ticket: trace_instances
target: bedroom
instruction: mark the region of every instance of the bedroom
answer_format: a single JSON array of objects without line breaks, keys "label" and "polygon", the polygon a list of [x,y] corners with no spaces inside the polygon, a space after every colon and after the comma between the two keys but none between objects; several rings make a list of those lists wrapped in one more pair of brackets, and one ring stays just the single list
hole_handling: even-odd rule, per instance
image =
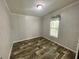
[{"label": "bedroom", "polygon": [[[78,21],[79,17],[79,1],[77,0],[0,0],[0,53],[1,59],[10,59],[12,49],[13,45],[14,44],[18,42],[22,42],[26,40],[27,42],[29,39],[40,38],[38,37],[42,38],[59,45],[60,46],[61,46],[73,52],[74,53],[78,52],[77,51],[77,47],[79,36],[79,19]],[[54,19],[55,20],[56,18],[57,22],[52,20]],[[56,26],[56,28],[51,26],[55,26],[54,25]],[[16,59],[15,57],[14,59]],[[62,59],[64,59],[63,57]],[[52,24],[53,22],[53,25]]]}]

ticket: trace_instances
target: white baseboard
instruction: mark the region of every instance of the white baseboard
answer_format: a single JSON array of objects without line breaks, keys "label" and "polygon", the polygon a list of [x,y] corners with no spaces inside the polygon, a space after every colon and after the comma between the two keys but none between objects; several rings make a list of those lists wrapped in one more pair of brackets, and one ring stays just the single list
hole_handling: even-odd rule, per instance
[{"label": "white baseboard", "polygon": [[30,40],[34,38],[40,37],[41,36],[38,36],[34,37],[26,38],[15,41],[13,41],[13,44],[19,42],[27,40]]},{"label": "white baseboard", "polygon": [[55,41],[50,40],[51,39],[47,37],[43,37],[59,45],[75,53],[76,53],[76,51],[70,48],[59,43]]},{"label": "white baseboard", "polygon": [[[59,43],[55,41],[50,40],[51,39],[47,37],[43,37],[53,42],[54,42],[59,45],[75,53],[76,53],[76,51],[70,48]],[[32,38],[27,38],[15,41],[13,41],[13,44],[19,42],[26,40],[30,40],[34,38],[38,38],[36,37],[30,37]],[[40,36],[39,35],[39,37],[40,37]]]},{"label": "white baseboard", "polygon": [[8,59],[10,59],[11,51],[12,53],[13,42],[11,45],[9,54]]},{"label": "white baseboard", "polygon": [[78,54],[79,44],[79,39],[78,42],[76,51],[76,55],[75,59],[77,59]]}]

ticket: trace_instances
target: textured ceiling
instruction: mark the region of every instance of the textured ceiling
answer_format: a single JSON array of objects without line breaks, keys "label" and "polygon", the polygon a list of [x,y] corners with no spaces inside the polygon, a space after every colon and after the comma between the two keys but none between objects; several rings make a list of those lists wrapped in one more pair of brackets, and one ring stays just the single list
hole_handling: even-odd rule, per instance
[{"label": "textured ceiling", "polygon": [[[47,14],[52,11],[54,11],[61,8],[67,6],[65,5],[70,5],[68,4],[75,2],[73,1],[78,1],[76,0],[6,0],[7,3],[9,8],[10,8],[11,12],[14,13],[22,14],[27,15],[41,16],[43,16]],[[41,10],[36,9],[36,5],[38,2],[38,1],[43,4],[44,4],[43,9]]]}]

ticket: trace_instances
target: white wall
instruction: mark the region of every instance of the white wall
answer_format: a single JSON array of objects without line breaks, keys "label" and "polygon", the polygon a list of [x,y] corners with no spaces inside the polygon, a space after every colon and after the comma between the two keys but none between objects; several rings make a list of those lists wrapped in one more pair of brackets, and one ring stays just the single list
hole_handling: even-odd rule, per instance
[{"label": "white wall", "polygon": [[[64,7],[64,8],[59,10],[55,12],[53,12],[45,16],[43,22],[43,36],[50,39],[50,40],[55,42],[61,45],[70,49],[74,51],[76,51],[77,42],[78,38],[79,28],[79,2],[76,2],[66,7]],[[56,15],[61,15],[60,27],[59,32],[59,39],[53,38],[55,37],[50,37],[49,33],[50,27],[50,21],[51,17],[55,16]]]},{"label": "white wall", "polygon": [[11,17],[11,24],[12,34],[12,38],[13,42],[16,42],[29,39],[41,36],[41,18],[39,17],[34,16],[30,16],[26,15],[28,16],[16,14],[12,14]]},{"label": "white wall", "polygon": [[9,54],[10,50],[10,30],[9,17],[9,11],[6,6],[5,3],[5,1],[4,0],[0,0],[0,56],[2,56],[2,59],[8,59]]}]

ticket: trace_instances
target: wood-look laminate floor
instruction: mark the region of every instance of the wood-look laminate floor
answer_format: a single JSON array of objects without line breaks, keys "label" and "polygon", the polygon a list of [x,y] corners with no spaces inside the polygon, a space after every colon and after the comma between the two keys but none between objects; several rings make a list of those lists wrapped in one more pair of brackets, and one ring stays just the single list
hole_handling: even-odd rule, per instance
[{"label": "wood-look laminate floor", "polygon": [[48,40],[42,37],[38,37],[40,38],[35,38],[33,39],[20,42],[14,44],[13,47],[11,54],[11,55],[10,59],[75,59],[75,53],[74,53],[69,50],[67,50],[67,49],[56,44],[55,43]]}]

